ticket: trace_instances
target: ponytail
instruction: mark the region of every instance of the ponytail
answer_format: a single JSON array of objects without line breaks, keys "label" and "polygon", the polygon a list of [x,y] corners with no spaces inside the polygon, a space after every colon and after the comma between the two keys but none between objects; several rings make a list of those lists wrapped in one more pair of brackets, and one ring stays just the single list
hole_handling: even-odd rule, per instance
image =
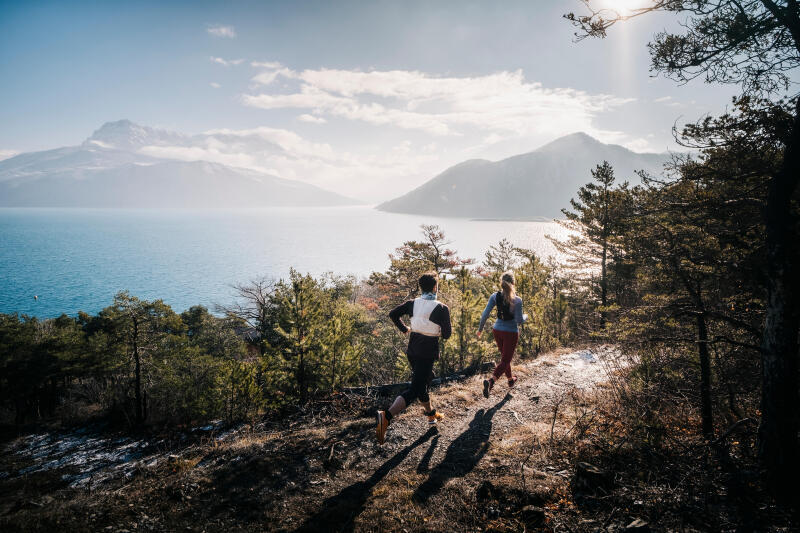
[{"label": "ponytail", "polygon": [[501,286],[504,299],[508,304],[510,311],[513,312],[515,305],[516,292],[514,287],[515,281],[513,273],[514,272],[508,271],[501,276]]}]

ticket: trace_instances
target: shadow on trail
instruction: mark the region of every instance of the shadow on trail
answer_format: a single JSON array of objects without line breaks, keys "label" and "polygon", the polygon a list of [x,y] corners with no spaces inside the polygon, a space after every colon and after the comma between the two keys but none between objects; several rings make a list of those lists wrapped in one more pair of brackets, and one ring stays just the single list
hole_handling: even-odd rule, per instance
[{"label": "shadow on trail", "polygon": [[324,530],[329,531],[353,531],[355,518],[360,515],[373,489],[389,472],[400,464],[414,449],[427,441],[438,433],[437,427],[433,427],[380,466],[368,479],[355,483],[345,488],[338,494],[329,498],[322,502],[320,510],[309,518],[295,530],[299,532]]},{"label": "shadow on trail", "polygon": [[433,439],[430,444],[428,449],[423,456],[416,470],[417,473],[423,474],[429,472],[430,468],[430,461],[437,445],[438,445],[439,435],[437,434]]},{"label": "shadow on trail", "polygon": [[413,494],[413,500],[419,503],[426,503],[430,497],[438,493],[449,479],[462,477],[471,471],[485,454],[488,449],[493,416],[511,397],[510,393],[493,407],[485,411],[481,409],[475,415],[468,428],[451,443],[447,450],[444,458],[431,472],[427,480],[420,485]]}]

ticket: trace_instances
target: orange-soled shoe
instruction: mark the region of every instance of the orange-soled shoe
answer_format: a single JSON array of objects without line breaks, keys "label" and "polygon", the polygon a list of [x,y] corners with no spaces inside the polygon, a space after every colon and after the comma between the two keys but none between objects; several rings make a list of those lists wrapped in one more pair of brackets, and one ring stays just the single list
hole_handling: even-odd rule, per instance
[{"label": "orange-soled shoe", "polygon": [[429,425],[435,425],[439,422],[438,421],[443,419],[444,417],[443,415],[434,409],[431,413],[432,414],[425,413],[427,416]]},{"label": "orange-soled shoe", "polygon": [[376,436],[378,443],[382,445],[385,441],[385,435],[389,424],[384,411],[380,410],[377,413]]}]

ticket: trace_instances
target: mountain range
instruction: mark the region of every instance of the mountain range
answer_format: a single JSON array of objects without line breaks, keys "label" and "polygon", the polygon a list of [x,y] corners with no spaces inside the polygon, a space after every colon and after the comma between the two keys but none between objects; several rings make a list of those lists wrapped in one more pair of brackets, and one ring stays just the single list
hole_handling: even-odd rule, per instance
[{"label": "mountain range", "polygon": [[[0,161],[0,207],[203,207],[331,206],[359,204],[357,200],[299,181],[285,179],[259,171],[202,160],[203,149],[213,137],[209,134],[187,135],[139,125],[127,120],[106,123],[80,145],[22,154]],[[383,211],[451,217],[515,219],[559,217],[580,186],[591,180],[590,170],[606,159],[611,163],[619,180],[635,181],[637,169],[659,175],[669,154],[636,153],[621,146],[603,143],[584,133],[575,133],[555,140],[531,152],[494,162],[481,159],[469,160],[451,167],[414,190],[378,206]],[[190,158],[196,149],[198,160]],[[218,139],[224,132],[213,132]]]},{"label": "mountain range", "polygon": [[223,207],[318,206],[351,205],[361,202],[306,183],[285,179],[253,170],[200,160],[188,161],[161,156],[157,148],[180,146],[190,149],[202,138],[141,126],[126,120],[106,123],[80,145],[18,155],[0,162],[0,207]]},{"label": "mountain range", "polygon": [[494,162],[481,159],[469,160],[451,167],[409,193],[379,205],[378,209],[390,212],[456,217],[481,218],[554,218],[562,216],[561,208],[568,207],[570,198],[575,197],[579,187],[592,180],[590,171],[605,160],[612,165],[618,182],[625,180],[638,183],[637,169],[657,175],[663,173],[663,166],[670,158],[669,154],[637,153],[618,145],[605,144],[584,133],[574,133],[555,140],[531,152]]}]

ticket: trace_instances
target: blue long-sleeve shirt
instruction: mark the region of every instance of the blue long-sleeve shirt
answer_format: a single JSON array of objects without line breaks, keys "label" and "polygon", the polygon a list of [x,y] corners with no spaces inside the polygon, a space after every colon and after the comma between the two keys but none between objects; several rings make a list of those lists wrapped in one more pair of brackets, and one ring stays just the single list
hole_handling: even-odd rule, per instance
[{"label": "blue long-sleeve shirt", "polygon": [[[503,320],[498,317],[493,326],[493,329],[501,331],[514,332],[518,332],[518,326],[524,322],[523,313],[523,303],[521,298],[516,296],[514,300],[514,318],[510,320]],[[484,310],[481,316],[480,322],[478,330],[482,331],[491,311],[496,305],[496,293],[493,293],[490,297]]]}]

